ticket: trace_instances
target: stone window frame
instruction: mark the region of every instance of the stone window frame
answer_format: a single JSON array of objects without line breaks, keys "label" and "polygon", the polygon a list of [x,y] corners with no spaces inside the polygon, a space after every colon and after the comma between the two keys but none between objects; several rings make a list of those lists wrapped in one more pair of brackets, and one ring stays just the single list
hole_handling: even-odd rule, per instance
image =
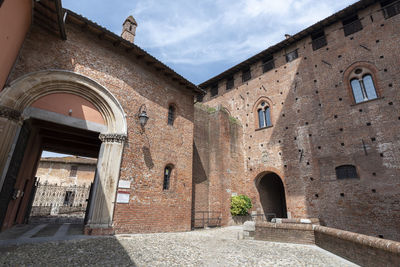
[{"label": "stone window frame", "polygon": [[[268,97],[262,96],[264,97],[260,97],[255,103],[253,109],[254,119],[254,123],[255,131],[257,131],[270,128],[274,126],[273,118],[272,113],[273,115],[273,103]],[[259,118],[258,111],[260,107],[262,102],[265,102],[269,108],[271,125],[266,126],[264,127],[260,127],[259,122]]]},{"label": "stone window frame", "polygon": [[[351,105],[357,105],[361,104],[380,99],[382,98],[382,90],[379,82],[378,75],[378,69],[372,64],[368,62],[356,62],[350,65],[344,73],[343,78],[344,83],[347,89],[349,97],[351,100]],[[351,84],[351,81],[356,78],[359,79],[364,77],[367,75],[371,75],[375,89],[377,97],[372,99],[364,100],[366,101],[356,102],[355,98]],[[361,69],[361,73],[355,74],[357,69]]]}]

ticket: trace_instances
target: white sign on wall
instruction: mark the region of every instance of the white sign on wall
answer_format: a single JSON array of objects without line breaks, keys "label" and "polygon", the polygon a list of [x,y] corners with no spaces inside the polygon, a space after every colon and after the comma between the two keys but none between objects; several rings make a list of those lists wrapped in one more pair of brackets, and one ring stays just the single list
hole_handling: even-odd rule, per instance
[{"label": "white sign on wall", "polygon": [[128,193],[122,192],[118,192],[117,195],[117,203],[129,203],[129,198],[130,194]]},{"label": "white sign on wall", "polygon": [[118,187],[121,188],[130,188],[130,186],[131,182],[127,180],[120,180],[118,184]]}]

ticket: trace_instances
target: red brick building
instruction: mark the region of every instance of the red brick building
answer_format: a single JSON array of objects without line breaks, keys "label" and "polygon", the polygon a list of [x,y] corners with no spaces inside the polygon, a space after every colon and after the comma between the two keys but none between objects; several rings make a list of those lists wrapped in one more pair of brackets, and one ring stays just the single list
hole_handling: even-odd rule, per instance
[{"label": "red brick building", "polygon": [[[399,175],[400,143],[399,76],[400,10],[398,1],[372,1],[364,0],[356,3],[343,10],[265,50],[199,85],[208,92],[201,102],[209,107],[210,115],[199,108],[195,117],[195,151],[199,151],[198,162],[207,162],[208,166],[194,163],[194,189],[196,193],[209,192],[209,198],[196,198],[195,206],[215,205],[217,195],[221,200],[218,209],[224,210],[229,204],[229,196],[233,193],[250,195],[255,204],[254,212],[293,218],[318,218],[328,226],[400,241],[400,184]],[[208,179],[201,179],[202,170]],[[210,143],[215,143],[212,147],[222,149],[209,149]],[[238,123],[242,127],[234,126],[232,122]],[[229,214],[225,212],[226,221]]]},{"label": "red brick building", "polygon": [[[234,194],[248,194],[254,202],[253,213],[263,214],[267,217],[318,218],[328,226],[399,240],[400,203],[399,160],[399,57],[399,2],[363,0],[284,40],[198,86],[186,80],[133,43],[137,23],[131,16],[124,22],[122,38],[72,11],[63,9],[60,0],[42,0],[33,4],[33,12],[20,19],[15,28],[21,38],[6,45],[13,52],[0,51],[8,63],[0,71],[4,87],[0,93],[0,221],[3,230],[24,220],[41,151],[45,150],[98,158],[97,170],[87,214],[86,233],[124,233],[190,230],[199,211],[222,213],[222,225],[228,225],[230,198]],[[10,5],[11,0],[4,0],[0,12],[17,12],[19,8]],[[26,17],[32,17],[33,21],[26,35]],[[18,0],[28,11],[32,1]],[[0,33],[6,32],[4,24],[0,24]],[[201,100],[202,104],[193,104],[193,98]],[[18,53],[9,47],[19,47]]]}]

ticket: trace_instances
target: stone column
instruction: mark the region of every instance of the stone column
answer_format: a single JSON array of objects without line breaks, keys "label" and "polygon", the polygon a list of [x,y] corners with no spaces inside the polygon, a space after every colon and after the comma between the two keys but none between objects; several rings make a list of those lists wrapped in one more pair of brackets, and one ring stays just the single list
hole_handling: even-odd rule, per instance
[{"label": "stone column", "polygon": [[114,207],[117,188],[117,184],[119,179],[120,168],[124,143],[126,139],[126,135],[118,134],[100,134],[99,138],[103,142],[101,146],[98,160],[96,177],[94,182],[93,195],[91,201],[89,213],[88,227],[93,229],[98,228],[111,228],[112,224]]},{"label": "stone column", "polygon": [[21,113],[12,109],[0,105],[0,191],[1,191],[7,171],[9,162],[10,162],[13,151],[18,137],[18,133],[20,129],[21,125]]}]

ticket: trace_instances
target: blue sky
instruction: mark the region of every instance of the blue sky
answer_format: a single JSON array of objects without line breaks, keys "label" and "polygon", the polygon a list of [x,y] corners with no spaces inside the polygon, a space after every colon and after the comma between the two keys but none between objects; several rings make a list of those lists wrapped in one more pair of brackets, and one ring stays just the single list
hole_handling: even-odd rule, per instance
[{"label": "blue sky", "polygon": [[62,0],[64,7],[84,16],[115,33],[120,35],[123,21],[130,15],[134,16],[138,23],[135,43],[193,83],[199,84],[284,39],[284,34],[294,34],[355,2],[355,0],[219,0],[114,0]]},{"label": "blue sky", "polygon": [[[133,15],[138,23],[136,34],[135,43],[193,83],[198,84],[207,80],[240,62],[275,44],[284,39],[284,34],[294,34],[357,1],[354,0],[219,0],[136,0],[132,1],[124,0],[62,0],[63,7],[82,15],[117,34],[121,34],[122,24],[129,15]],[[58,156],[61,155],[45,152],[43,156]]]}]

